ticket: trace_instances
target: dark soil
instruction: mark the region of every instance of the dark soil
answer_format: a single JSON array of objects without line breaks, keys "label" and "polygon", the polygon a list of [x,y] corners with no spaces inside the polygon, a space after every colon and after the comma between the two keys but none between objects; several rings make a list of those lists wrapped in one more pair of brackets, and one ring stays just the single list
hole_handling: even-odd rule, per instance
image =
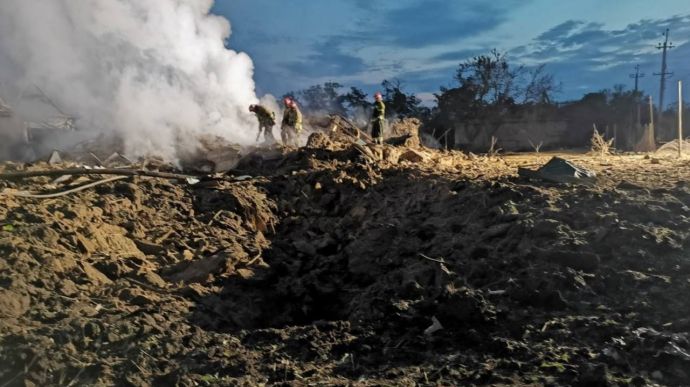
[{"label": "dark soil", "polygon": [[[308,146],[278,158],[248,157],[237,167],[252,177],[239,181],[203,181],[197,184],[139,177],[52,199],[30,199],[13,196],[11,190],[59,191],[89,181],[86,176],[55,184],[46,178],[0,183],[0,299],[0,385],[185,385],[379,385],[570,385],[593,386],[690,385],[690,258],[687,253],[690,230],[690,168],[686,162],[617,155],[606,160],[579,155],[561,155],[600,174],[596,185],[568,185],[526,180],[517,176],[517,166],[539,166],[549,159],[544,154],[487,158],[417,149],[418,163],[390,159],[408,149],[385,146],[386,161],[371,163],[339,139],[311,138]],[[56,168],[5,164],[0,170]]]}]

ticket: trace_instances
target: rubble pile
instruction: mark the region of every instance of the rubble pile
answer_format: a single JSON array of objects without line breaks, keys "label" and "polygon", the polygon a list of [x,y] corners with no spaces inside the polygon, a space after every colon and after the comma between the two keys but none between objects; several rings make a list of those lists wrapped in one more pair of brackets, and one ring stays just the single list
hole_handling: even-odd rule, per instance
[{"label": "rubble pile", "polygon": [[[33,384],[224,385],[438,385],[488,384],[555,385],[683,385],[690,381],[690,320],[687,316],[690,264],[685,253],[690,227],[690,168],[677,161],[650,162],[639,156],[620,156],[606,163],[590,156],[564,157],[597,173],[595,185],[541,180],[518,174],[518,167],[534,169],[546,161],[532,156],[491,158],[387,144],[381,147],[322,133],[311,135],[306,147],[294,150],[255,149],[244,155],[230,175],[195,182],[136,176],[47,200],[13,196],[12,191],[63,191],[88,182],[92,177],[0,181],[0,383]],[[46,169],[60,166],[5,164],[0,171]]]}]

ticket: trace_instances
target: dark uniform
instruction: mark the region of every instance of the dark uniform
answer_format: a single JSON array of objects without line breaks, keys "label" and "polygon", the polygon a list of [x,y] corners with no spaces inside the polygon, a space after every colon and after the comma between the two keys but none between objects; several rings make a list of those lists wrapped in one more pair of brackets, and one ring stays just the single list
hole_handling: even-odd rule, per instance
[{"label": "dark uniform", "polygon": [[372,115],[372,126],[371,135],[375,142],[375,143],[382,144],[383,142],[383,134],[385,123],[385,106],[384,102],[379,100],[374,103],[374,107]]},{"label": "dark uniform", "polygon": [[254,112],[259,122],[259,129],[256,141],[258,142],[263,131],[265,141],[269,142],[274,142],[275,140],[274,135],[273,137],[272,129],[275,124],[275,113],[269,110],[265,107],[261,105],[253,105],[250,110]]},{"label": "dark uniform", "polygon": [[284,144],[298,146],[299,137],[302,130],[302,114],[297,105],[293,103],[284,110],[281,131],[281,138]]}]

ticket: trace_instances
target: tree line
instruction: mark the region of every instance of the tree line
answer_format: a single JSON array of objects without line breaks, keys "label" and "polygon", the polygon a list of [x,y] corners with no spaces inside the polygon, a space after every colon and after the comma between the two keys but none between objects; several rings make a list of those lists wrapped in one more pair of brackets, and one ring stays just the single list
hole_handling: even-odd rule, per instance
[{"label": "tree line", "polygon": [[[625,131],[624,141],[631,144],[639,135],[640,125],[649,122],[649,109],[645,107],[644,95],[641,91],[626,90],[625,85],[616,85],[612,88],[586,94],[577,101],[557,102],[555,98],[562,90],[562,86],[547,70],[545,65],[530,67],[510,63],[507,54],[494,49],[487,54],[479,55],[460,63],[456,69],[451,87],[439,87],[433,106],[424,106],[421,101],[414,93],[406,92],[402,81],[395,79],[382,81],[381,88],[389,119],[417,118],[422,121],[424,130],[440,135],[458,123],[482,122],[481,130],[490,132],[496,130],[506,120],[529,116],[532,121],[562,120],[569,123],[569,138],[563,140],[566,145],[585,144],[591,135],[593,124],[603,129],[607,127]],[[336,82],[327,82],[306,89],[285,94],[297,100],[305,112],[339,114],[354,119],[366,117],[371,106],[371,98],[362,90],[356,87],[346,87]]]}]

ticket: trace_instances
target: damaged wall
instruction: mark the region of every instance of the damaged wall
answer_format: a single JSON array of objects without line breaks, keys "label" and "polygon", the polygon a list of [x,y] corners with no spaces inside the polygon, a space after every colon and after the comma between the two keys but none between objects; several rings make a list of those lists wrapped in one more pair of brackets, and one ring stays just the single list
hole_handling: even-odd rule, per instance
[{"label": "damaged wall", "polygon": [[513,120],[501,123],[493,127],[484,122],[472,123],[457,123],[454,128],[455,136],[455,147],[461,149],[485,151],[491,147],[491,139],[492,135],[497,138],[499,147],[506,151],[516,151],[533,150],[530,140],[535,146],[543,143],[543,148],[553,148],[562,145],[567,135],[568,124],[564,121],[546,121],[540,122]]},{"label": "damaged wall", "polygon": [[12,159],[21,159],[25,157],[26,132],[24,123],[4,101],[0,97],[0,160],[2,155],[7,155]]}]

